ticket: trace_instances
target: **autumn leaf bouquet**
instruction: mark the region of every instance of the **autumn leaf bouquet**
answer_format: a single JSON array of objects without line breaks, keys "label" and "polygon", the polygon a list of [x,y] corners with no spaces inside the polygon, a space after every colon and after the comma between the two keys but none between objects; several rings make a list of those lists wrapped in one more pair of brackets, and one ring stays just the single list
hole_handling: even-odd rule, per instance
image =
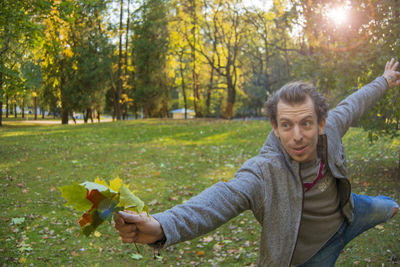
[{"label": "autumn leaf bouquet", "polygon": [[122,183],[124,182],[118,177],[108,183],[102,179],[96,178],[94,182],[86,182],[79,184],[75,182],[71,185],[64,186],[59,188],[63,197],[67,202],[64,204],[73,208],[78,211],[82,212],[85,211],[79,221],[81,227],[81,231],[84,235],[88,236],[95,231],[97,227],[107,220],[110,221],[114,213],[121,210],[130,210],[139,213],[144,211],[148,212],[148,207],[136,196],[129,189],[129,185]]}]

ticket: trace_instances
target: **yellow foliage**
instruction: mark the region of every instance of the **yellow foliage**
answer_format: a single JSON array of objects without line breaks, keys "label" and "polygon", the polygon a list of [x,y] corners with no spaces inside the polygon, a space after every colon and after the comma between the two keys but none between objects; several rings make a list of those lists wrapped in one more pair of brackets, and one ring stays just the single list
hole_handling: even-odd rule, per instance
[{"label": "yellow foliage", "polygon": [[114,190],[115,192],[119,192],[120,187],[123,185],[123,180],[118,177],[114,178],[116,179],[110,181],[110,189]]},{"label": "yellow foliage", "polygon": [[94,233],[95,238],[96,237],[101,237],[102,234],[100,232],[96,231]]},{"label": "yellow foliage", "polygon": [[66,57],[72,57],[73,55],[73,53],[71,49],[69,48],[68,48],[63,51],[63,52]]},{"label": "yellow foliage", "polygon": [[101,179],[98,177],[97,177],[94,182],[98,184],[104,185],[104,186],[108,187],[108,185],[106,181]]}]

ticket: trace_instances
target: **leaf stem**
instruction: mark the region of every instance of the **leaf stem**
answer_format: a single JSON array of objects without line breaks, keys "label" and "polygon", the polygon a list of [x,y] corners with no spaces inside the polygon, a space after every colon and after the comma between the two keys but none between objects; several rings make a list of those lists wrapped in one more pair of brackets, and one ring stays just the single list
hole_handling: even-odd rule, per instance
[{"label": "leaf stem", "polygon": [[138,254],[141,254],[138,248],[138,247],[135,242],[133,242],[136,248]]}]

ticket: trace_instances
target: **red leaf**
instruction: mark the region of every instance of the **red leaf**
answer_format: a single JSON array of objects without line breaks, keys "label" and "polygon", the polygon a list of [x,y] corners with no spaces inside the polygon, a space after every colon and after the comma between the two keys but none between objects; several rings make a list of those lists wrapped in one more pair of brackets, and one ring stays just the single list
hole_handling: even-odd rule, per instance
[{"label": "red leaf", "polygon": [[82,215],[81,219],[79,221],[80,226],[82,227],[86,225],[91,223],[92,221],[91,214],[90,216],[90,211],[86,212],[86,213]]},{"label": "red leaf", "polygon": [[101,201],[102,201],[107,198],[97,190],[91,190],[86,198],[93,203],[91,210],[96,209]]}]

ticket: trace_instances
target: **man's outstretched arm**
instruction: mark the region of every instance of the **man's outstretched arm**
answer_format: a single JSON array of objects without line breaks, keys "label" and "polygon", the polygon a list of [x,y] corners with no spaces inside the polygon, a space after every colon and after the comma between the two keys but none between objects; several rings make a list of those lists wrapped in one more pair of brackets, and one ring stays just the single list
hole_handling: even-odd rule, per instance
[{"label": "man's outstretched arm", "polygon": [[359,120],[364,113],[383,97],[387,90],[396,86],[400,85],[400,72],[396,70],[400,64],[393,59],[386,63],[385,69],[383,75],[363,87],[343,100],[333,109],[329,113],[327,120],[331,122],[327,124],[339,130],[341,137],[345,134],[351,125]]}]

